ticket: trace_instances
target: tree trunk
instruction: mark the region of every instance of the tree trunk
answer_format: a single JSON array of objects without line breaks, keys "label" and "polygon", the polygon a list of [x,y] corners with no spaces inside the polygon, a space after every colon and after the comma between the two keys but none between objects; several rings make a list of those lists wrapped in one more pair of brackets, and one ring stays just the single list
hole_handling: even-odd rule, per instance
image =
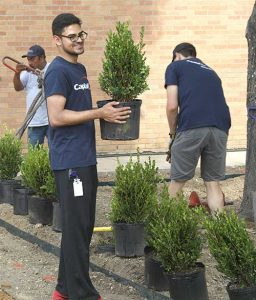
[{"label": "tree trunk", "polygon": [[248,21],[246,31],[246,37],[248,44],[248,58],[247,81],[247,107],[248,111],[247,128],[247,144],[246,159],[245,176],[243,198],[239,212],[239,216],[245,218],[249,221],[254,221],[254,217],[252,199],[252,195],[255,190],[256,192],[256,2],[255,2],[252,13]]}]

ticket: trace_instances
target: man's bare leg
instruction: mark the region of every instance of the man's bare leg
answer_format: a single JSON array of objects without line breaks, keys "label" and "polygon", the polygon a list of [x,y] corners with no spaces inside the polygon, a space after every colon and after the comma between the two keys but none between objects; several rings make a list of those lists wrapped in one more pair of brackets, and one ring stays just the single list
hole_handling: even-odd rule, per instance
[{"label": "man's bare leg", "polygon": [[185,185],[186,181],[182,182],[172,181],[174,180],[172,180],[169,186],[169,193],[171,197],[176,197],[177,193],[181,192],[184,185]]},{"label": "man's bare leg", "polygon": [[219,181],[205,181],[204,183],[206,187],[207,197],[207,202],[210,209],[212,211],[222,210],[224,206],[224,196],[222,191],[220,185]]}]

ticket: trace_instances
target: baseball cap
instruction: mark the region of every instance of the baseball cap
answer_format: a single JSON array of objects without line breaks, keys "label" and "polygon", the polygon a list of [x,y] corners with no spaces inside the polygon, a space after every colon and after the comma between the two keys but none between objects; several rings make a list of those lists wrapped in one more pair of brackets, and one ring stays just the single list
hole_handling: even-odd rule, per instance
[{"label": "baseball cap", "polygon": [[181,43],[176,46],[173,51],[173,55],[172,62],[174,61],[177,51],[178,53],[183,50],[189,50],[193,52],[194,52],[195,56],[196,54],[196,50],[194,46],[192,44],[184,42],[185,43]]},{"label": "baseball cap", "polygon": [[28,57],[32,57],[45,55],[45,51],[44,50],[41,46],[37,45],[34,45],[30,47],[27,53],[28,54],[22,55],[22,58]]}]

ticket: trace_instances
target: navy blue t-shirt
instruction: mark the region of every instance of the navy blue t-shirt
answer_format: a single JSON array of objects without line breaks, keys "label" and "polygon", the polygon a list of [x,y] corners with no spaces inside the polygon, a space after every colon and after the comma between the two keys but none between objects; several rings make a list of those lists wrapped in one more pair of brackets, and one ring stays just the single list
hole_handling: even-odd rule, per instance
[{"label": "navy blue t-shirt", "polygon": [[[93,121],[88,121],[78,125],[58,127],[54,127],[49,126],[49,134],[48,138],[49,144],[51,165],[53,170],[60,170],[77,167],[84,167],[97,164],[96,163],[95,130],[94,123]],[[44,84],[45,94],[46,98],[57,94],[62,95],[66,98],[65,109],[76,111],[92,110],[92,103],[90,87],[87,76],[85,67],[81,64],[74,64],[67,61],[60,57],[56,57],[50,65],[45,75]]]},{"label": "navy blue t-shirt", "polygon": [[169,85],[178,85],[178,99],[179,109],[177,127],[177,132],[178,132],[201,127],[216,127],[228,133],[231,123],[229,108],[226,103],[222,87],[221,81],[216,72],[206,65],[200,60],[196,58],[190,58],[185,60],[175,61],[168,65],[165,75],[165,88]]}]

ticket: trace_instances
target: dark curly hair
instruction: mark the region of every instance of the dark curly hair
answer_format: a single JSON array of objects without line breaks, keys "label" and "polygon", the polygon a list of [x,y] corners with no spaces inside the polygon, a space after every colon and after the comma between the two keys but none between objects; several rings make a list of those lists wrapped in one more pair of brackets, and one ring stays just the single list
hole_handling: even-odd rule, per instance
[{"label": "dark curly hair", "polygon": [[54,19],[52,23],[52,31],[53,35],[59,35],[63,32],[65,27],[75,24],[77,24],[81,26],[82,23],[80,19],[73,14],[71,13],[64,13],[57,15]]}]

